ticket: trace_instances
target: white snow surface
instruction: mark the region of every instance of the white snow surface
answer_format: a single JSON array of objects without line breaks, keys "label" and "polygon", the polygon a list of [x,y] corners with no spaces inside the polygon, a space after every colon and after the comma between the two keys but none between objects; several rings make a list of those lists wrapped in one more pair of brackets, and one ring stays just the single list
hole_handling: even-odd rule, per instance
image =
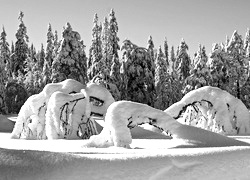
[{"label": "white snow surface", "polygon": [[[250,135],[250,114],[248,110],[242,101],[236,98],[227,92],[216,87],[206,86],[201,88],[194,90],[188,93],[178,102],[172,105],[164,111],[174,118],[178,120],[180,123],[194,126],[214,132],[222,134],[231,135],[235,135],[239,134]],[[183,116],[178,118],[179,114],[186,108],[187,108]]]},{"label": "white snow surface", "polygon": [[[84,148],[82,145],[88,140],[25,140],[9,139],[10,133],[0,133],[0,179],[18,179],[22,180],[41,179],[63,179],[67,180],[90,179],[141,179],[145,180],[178,179],[249,179],[250,173],[250,146],[202,147],[191,148],[185,141],[176,141],[172,139],[163,139],[160,134],[158,139],[151,139],[159,136],[153,132],[136,127],[132,130],[132,135],[142,139],[133,139],[131,145],[131,149],[118,147],[100,148]],[[241,141],[250,142],[250,136],[239,136],[233,137]]]}]

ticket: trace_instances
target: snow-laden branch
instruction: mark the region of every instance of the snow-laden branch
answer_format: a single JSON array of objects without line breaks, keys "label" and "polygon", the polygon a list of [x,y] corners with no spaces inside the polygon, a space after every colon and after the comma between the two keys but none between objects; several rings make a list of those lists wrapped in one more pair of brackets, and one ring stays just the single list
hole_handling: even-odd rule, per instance
[{"label": "snow-laden branch", "polygon": [[222,134],[232,135],[241,134],[250,134],[250,115],[248,110],[241,100],[236,98],[227,92],[216,87],[205,86],[196,90],[194,90],[188,93],[178,102],[174,104],[165,110],[165,112],[175,119],[184,124],[191,125]]},{"label": "snow-laden branch", "polygon": [[244,146],[249,144],[209,131],[198,128],[191,126],[181,124],[169,115],[163,111],[153,108],[147,105],[128,101],[117,101],[110,105],[107,111],[105,119],[105,126],[101,133],[98,135],[91,136],[87,143],[84,145],[87,147],[108,147],[110,146],[125,147],[129,148],[132,141],[131,133],[129,128],[133,128],[133,127],[141,124],[148,123],[166,132],[174,138],[184,139],[198,146],[208,146],[212,147],[219,146]]}]

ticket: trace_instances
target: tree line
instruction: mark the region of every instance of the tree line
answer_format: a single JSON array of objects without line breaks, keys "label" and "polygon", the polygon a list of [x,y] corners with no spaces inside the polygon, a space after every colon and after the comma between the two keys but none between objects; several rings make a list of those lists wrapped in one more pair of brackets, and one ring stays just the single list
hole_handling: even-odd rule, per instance
[{"label": "tree line", "polygon": [[[208,85],[218,87],[229,92],[229,93],[242,100],[249,109],[250,105],[249,96],[250,84],[249,71],[250,49],[250,31],[248,28],[244,38],[235,31],[230,38],[226,37],[226,42],[213,44],[211,53],[207,56],[205,46],[199,45],[196,53],[191,57],[188,53],[188,46],[183,38],[175,51],[174,46],[169,48],[166,37],[161,47],[155,49],[153,39],[150,35],[146,47],[139,47],[128,38],[119,44],[120,40],[118,36],[118,25],[113,8],[101,24],[97,14],[94,15],[92,33],[92,40],[89,49],[88,58],[85,52],[85,46],[79,33],[73,30],[69,22],[62,29],[62,38],[58,39],[58,32],[52,30],[51,24],[48,25],[46,45],[41,44],[41,48],[37,51],[33,44],[29,45],[29,39],[24,21],[24,13],[20,12],[18,18],[20,22],[16,34],[16,42],[10,45],[7,41],[7,35],[3,26],[0,39],[0,112],[4,114],[7,113],[18,113],[22,105],[29,96],[41,92],[44,86],[49,83],[59,82],[69,78],[75,79],[84,84],[90,81],[103,85],[109,90],[116,100],[129,100],[147,104],[159,109],[165,109],[182,98],[187,93],[200,87]],[[119,57],[119,51],[123,51],[121,57]]]}]

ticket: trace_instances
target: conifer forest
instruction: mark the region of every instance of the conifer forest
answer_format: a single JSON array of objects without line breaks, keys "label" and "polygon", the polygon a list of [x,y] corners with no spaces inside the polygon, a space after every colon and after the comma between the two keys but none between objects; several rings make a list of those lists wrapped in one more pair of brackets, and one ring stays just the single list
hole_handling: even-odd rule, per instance
[{"label": "conifer forest", "polygon": [[[28,97],[34,94],[40,93],[47,83],[59,82],[69,78],[74,79],[84,84],[92,81],[102,85],[108,89],[116,100],[129,100],[150,105],[151,106],[163,110],[181,99],[184,95],[192,90],[205,86],[211,86],[218,87],[228,92],[234,96],[242,100],[245,105],[250,109],[250,30],[246,29],[246,34],[243,36],[234,31],[231,37],[226,37],[225,42],[213,44],[211,53],[207,54],[205,47],[202,45],[197,46],[197,51],[193,54],[188,54],[188,45],[183,38],[180,40],[180,44],[176,47],[168,45],[167,37],[163,37],[162,46],[158,47],[154,47],[153,37],[149,36],[146,47],[138,47],[131,38],[121,41],[118,36],[118,22],[116,18],[114,10],[111,10],[103,22],[99,22],[97,13],[93,17],[92,40],[90,47],[86,48],[84,44],[79,32],[75,31],[69,22],[63,27],[61,35],[54,29],[52,24],[48,24],[46,44],[41,44],[41,47],[36,47],[29,41],[29,37],[25,23],[24,13],[20,12],[18,18],[19,22],[15,36],[17,41],[10,43],[8,42],[7,35],[3,25],[0,41],[0,114],[18,113],[21,107]],[[86,49],[90,51],[85,52]]]}]

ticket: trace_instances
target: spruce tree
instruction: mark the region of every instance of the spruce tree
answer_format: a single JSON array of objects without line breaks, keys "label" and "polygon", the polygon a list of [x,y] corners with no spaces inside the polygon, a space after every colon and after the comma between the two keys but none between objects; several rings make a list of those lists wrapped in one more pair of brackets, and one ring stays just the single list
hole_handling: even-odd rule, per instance
[{"label": "spruce tree", "polygon": [[152,106],[154,105],[153,101],[154,97],[154,81],[153,70],[152,68],[153,66],[150,54],[146,48],[142,48],[137,46],[134,44],[129,40],[125,40],[121,49],[123,50],[124,48],[124,51],[122,59],[122,65],[120,69],[120,70],[122,74],[122,82],[123,88],[122,95],[122,99],[130,100],[133,101],[147,104]]},{"label": "spruce tree", "polygon": [[150,35],[147,42],[148,44],[147,45],[148,53],[149,51],[151,61],[152,67],[148,67],[151,69],[152,69],[153,74],[154,76],[155,70],[155,65],[154,60],[155,60],[154,45],[153,40],[151,35]]},{"label": "spruce tree", "polygon": [[188,53],[187,54],[188,47],[184,39],[182,39],[179,46],[178,47],[176,61],[176,65],[177,75],[179,79],[179,80],[183,81],[189,76],[190,64],[190,59]]},{"label": "spruce tree", "polygon": [[167,82],[169,78],[169,75],[167,71],[167,64],[162,51],[161,47],[159,47],[155,63],[155,88],[156,94],[154,102],[154,107],[158,109],[164,110],[169,106],[168,91],[169,89],[165,86],[167,86]]},{"label": "spruce tree", "polygon": [[175,62],[176,60],[175,55],[174,46],[171,47],[170,56],[170,60],[169,64],[170,62],[169,68],[169,72],[172,74],[176,74],[175,71]]},{"label": "spruce tree", "polygon": [[[108,32],[109,36],[108,37],[109,50],[108,51],[108,62],[107,67],[109,67],[109,69],[110,75],[109,73],[110,79],[109,83],[115,86],[119,89],[120,89],[120,78],[121,80],[120,73],[120,63],[119,59],[118,50],[120,50],[120,47],[118,43],[120,39],[119,40],[118,33],[118,24],[116,19],[114,10],[112,8],[109,15]],[[119,93],[115,96],[118,96],[114,99],[119,100],[120,98],[120,93]]]},{"label": "spruce tree", "polygon": [[84,50],[85,46],[81,40],[80,34],[77,32],[72,30],[71,24],[67,23],[62,34],[62,39],[58,53],[58,55],[52,64],[52,82],[60,82],[64,80],[69,78],[74,79],[84,84],[88,83],[87,72],[87,60],[86,55]]},{"label": "spruce tree", "polygon": [[9,44],[6,39],[7,34],[6,33],[4,27],[3,28],[0,39],[0,53],[1,69],[1,76],[4,81],[4,85],[12,76],[11,68],[10,53]]},{"label": "spruce tree", "polygon": [[41,49],[39,53],[38,60],[38,66],[41,71],[42,71],[44,65],[45,57],[45,52],[43,44],[41,44]]},{"label": "spruce tree", "polygon": [[6,42],[6,37],[7,35],[3,26],[3,30],[1,34],[0,41],[0,112],[1,114],[5,114],[9,111],[8,110],[6,103],[6,99],[5,86],[7,82],[8,78],[8,76],[10,69],[7,69],[10,62],[10,54],[9,45],[7,41]]},{"label": "spruce tree", "polygon": [[92,30],[92,42],[89,50],[88,67],[88,78],[91,79],[96,75],[98,74],[102,67],[102,63],[100,62],[102,58],[102,49],[101,34],[101,30],[102,30],[100,25],[98,25],[98,17],[96,13],[94,16],[93,25],[94,23]]},{"label": "spruce tree", "polygon": [[53,43],[54,39],[54,34],[53,36],[51,24],[49,24],[48,27],[47,38],[46,51],[45,55],[45,59],[50,67],[52,66],[53,58],[53,51],[54,47]]},{"label": "spruce tree", "polygon": [[25,74],[24,70],[25,68],[25,62],[28,56],[29,49],[28,46],[29,39],[27,35],[27,29],[23,21],[24,13],[21,11],[18,18],[20,22],[19,27],[15,35],[16,35],[17,40],[15,44],[14,54],[13,59],[12,66],[12,70],[14,73],[16,77],[19,73],[18,71],[20,71],[20,73]]},{"label": "spruce tree", "polygon": [[108,67],[111,67],[111,62],[113,58],[113,57],[118,58],[119,58],[118,54],[118,50],[120,50],[120,47],[118,43],[119,41],[119,39],[117,35],[118,31],[118,24],[116,19],[114,10],[112,8],[109,15],[108,31],[109,35],[108,37],[109,49],[109,58]]},{"label": "spruce tree", "polygon": [[247,80],[248,76],[249,63],[247,59],[244,56],[244,46],[242,37],[235,30],[228,44],[225,48],[226,48],[226,53],[227,57],[224,58],[226,58],[226,62],[228,65],[229,84],[228,88],[228,92],[229,92],[236,97],[240,98],[241,94],[240,90]]},{"label": "spruce tree", "polygon": [[192,68],[190,76],[187,77],[185,82],[185,86],[183,92],[183,94],[187,94],[190,91],[204,86],[209,85],[210,77],[210,73],[209,69],[207,65],[208,58],[206,54],[205,47],[200,45],[199,43],[199,47],[197,53],[196,52],[193,61],[193,68]]},{"label": "spruce tree", "polygon": [[211,75],[211,80],[210,85],[216,87],[218,87],[224,90],[226,90],[228,86],[229,81],[229,77],[227,72],[228,66],[227,68],[227,63],[225,62],[225,58],[226,54],[225,51],[222,46],[217,43],[214,43],[212,47],[212,51],[210,55],[210,60],[208,61],[208,65]]},{"label": "spruce tree", "polygon": [[245,56],[248,60],[249,62],[250,60],[250,30],[248,27],[245,37],[244,44],[244,48]]},{"label": "spruce tree", "polygon": [[165,38],[164,43],[164,52],[165,60],[168,67],[169,65],[169,58],[168,45],[167,38]]},{"label": "spruce tree", "polygon": [[[100,71],[103,73],[107,71],[108,71],[108,62],[107,64],[108,60],[109,44],[108,39],[109,35],[109,31],[108,29],[109,23],[107,17],[105,17],[103,22],[101,36],[101,41],[102,53],[102,57],[101,62],[100,62],[102,67]],[[108,73],[109,75],[109,72]]]}]

